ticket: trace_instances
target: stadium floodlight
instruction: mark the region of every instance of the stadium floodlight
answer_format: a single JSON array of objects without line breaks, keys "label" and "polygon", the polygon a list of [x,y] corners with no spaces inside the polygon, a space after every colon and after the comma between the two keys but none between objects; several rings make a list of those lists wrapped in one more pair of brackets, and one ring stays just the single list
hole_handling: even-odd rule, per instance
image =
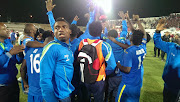
[{"label": "stadium floodlight", "polygon": [[30,15],[30,19],[31,18],[34,16]]},{"label": "stadium floodlight", "polygon": [[93,0],[94,3],[103,9],[105,13],[109,13],[110,12],[112,7],[112,3],[111,0]]}]

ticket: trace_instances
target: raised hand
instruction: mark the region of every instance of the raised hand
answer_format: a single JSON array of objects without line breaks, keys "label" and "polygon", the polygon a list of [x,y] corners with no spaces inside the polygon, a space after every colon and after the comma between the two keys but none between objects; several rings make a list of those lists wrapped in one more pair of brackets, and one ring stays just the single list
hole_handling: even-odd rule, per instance
[{"label": "raised hand", "polygon": [[78,21],[79,19],[80,18],[76,15],[74,18],[75,21]]},{"label": "raised hand", "polygon": [[53,8],[57,5],[54,4],[53,6],[53,1],[52,0],[48,0],[44,2],[46,2],[46,8],[48,12],[53,10]]},{"label": "raised hand", "polygon": [[163,18],[159,20],[157,26],[156,25],[156,30],[161,31],[167,28],[164,28],[164,27],[166,23],[166,19],[164,18]]},{"label": "raised hand", "polygon": [[128,10],[125,14],[125,18],[130,19],[129,16]]},{"label": "raised hand", "polygon": [[12,55],[15,55],[19,53],[24,51],[25,47],[22,45],[14,45],[13,48],[8,52]]},{"label": "raised hand", "polygon": [[139,21],[139,15],[133,15],[133,20],[135,21]]},{"label": "raised hand", "polygon": [[123,11],[119,11],[118,15],[124,20],[125,19],[125,15]]}]

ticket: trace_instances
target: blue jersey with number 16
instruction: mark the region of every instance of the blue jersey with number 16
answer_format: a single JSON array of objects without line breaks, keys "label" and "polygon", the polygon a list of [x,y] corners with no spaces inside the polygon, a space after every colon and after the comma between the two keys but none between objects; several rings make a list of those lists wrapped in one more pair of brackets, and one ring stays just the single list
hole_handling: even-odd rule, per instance
[{"label": "blue jersey with number 16", "polygon": [[29,91],[28,95],[29,94],[33,96],[42,96],[40,85],[40,57],[42,53],[43,49],[44,48],[30,48],[27,52],[24,59],[26,59],[27,69],[28,77]]}]

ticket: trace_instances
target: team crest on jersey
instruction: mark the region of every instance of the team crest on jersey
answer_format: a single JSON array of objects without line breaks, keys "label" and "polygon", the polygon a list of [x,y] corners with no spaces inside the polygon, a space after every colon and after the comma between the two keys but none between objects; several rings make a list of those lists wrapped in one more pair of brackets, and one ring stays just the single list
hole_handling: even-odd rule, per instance
[{"label": "team crest on jersey", "polygon": [[64,59],[65,57],[67,62],[68,61],[71,59],[69,59],[69,55],[64,55]]},{"label": "team crest on jersey", "polygon": [[127,52],[125,48],[124,52],[127,54],[129,53]]}]

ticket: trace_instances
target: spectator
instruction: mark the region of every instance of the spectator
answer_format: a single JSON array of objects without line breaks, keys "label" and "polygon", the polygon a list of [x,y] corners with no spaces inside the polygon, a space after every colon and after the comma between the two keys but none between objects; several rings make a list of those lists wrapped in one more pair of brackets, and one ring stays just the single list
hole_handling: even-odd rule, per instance
[{"label": "spectator", "polygon": [[[162,40],[166,42],[170,42],[170,34],[167,30],[167,32],[165,32],[165,34],[162,38]],[[165,52],[161,50],[161,60],[164,61],[165,61],[164,56],[165,56]]]},{"label": "spectator", "polygon": [[16,35],[14,31],[15,30],[12,30],[10,36],[11,34],[11,38],[10,39],[12,44],[15,45],[16,41]]}]

